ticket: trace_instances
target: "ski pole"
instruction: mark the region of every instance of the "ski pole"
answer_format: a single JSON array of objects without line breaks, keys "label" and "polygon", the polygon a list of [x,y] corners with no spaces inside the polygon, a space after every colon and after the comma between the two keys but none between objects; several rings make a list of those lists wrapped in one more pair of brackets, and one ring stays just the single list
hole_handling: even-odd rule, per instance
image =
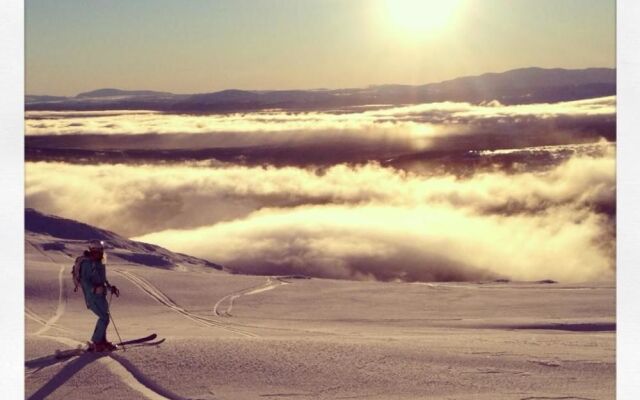
[{"label": "ski pole", "polygon": [[[109,316],[115,330],[121,344],[123,342],[119,334],[117,327],[113,318],[112,315],[110,306],[113,294],[111,291],[108,304],[109,312]],[[126,351],[125,345],[123,343],[122,346],[123,351]]]}]

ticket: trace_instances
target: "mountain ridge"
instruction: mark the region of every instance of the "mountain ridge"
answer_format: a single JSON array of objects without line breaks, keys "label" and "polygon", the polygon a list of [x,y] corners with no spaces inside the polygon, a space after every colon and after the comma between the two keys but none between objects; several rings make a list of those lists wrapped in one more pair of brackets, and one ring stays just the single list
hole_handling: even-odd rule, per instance
[{"label": "mountain ridge", "polygon": [[127,90],[112,88],[103,88],[91,91],[79,93],[74,97],[79,98],[106,97],[119,96],[144,96],[167,95],[173,95],[173,93],[148,90]]},{"label": "mountain ridge", "polygon": [[112,109],[135,110],[152,110],[168,112],[219,113],[276,109],[295,110],[330,109],[377,104],[411,104],[449,101],[479,103],[496,100],[503,104],[550,103],[616,95],[616,70],[611,68],[570,69],[529,67],[510,70],[503,72],[461,77],[440,82],[417,85],[388,84],[363,88],[308,90],[251,90],[229,89],[220,91],[191,94],[174,94],[163,92],[110,89],[101,89],[81,93],[74,97],[35,96],[26,95],[25,110],[107,110]]}]

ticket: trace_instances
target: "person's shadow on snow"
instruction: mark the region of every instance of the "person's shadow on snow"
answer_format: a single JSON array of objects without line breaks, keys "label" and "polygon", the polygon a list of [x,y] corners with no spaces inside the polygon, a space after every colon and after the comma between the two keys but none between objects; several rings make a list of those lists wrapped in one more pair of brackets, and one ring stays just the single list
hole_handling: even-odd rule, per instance
[{"label": "person's shadow on snow", "polygon": [[[77,359],[69,363],[65,366],[43,386],[30,396],[29,395],[28,400],[35,400],[44,399],[58,388],[64,384],[79,371],[86,366],[96,360],[109,354],[107,353],[85,353],[80,355]],[[54,356],[46,356],[38,359],[27,361],[24,366],[31,367],[35,367],[39,370],[47,366],[66,361],[58,359]]]}]

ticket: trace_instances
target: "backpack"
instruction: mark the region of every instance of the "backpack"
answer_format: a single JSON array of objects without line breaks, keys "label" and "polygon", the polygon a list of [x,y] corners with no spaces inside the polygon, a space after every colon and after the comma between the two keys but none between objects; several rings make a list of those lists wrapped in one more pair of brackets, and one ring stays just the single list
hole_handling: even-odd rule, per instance
[{"label": "backpack", "polygon": [[88,259],[86,250],[85,252],[86,253],[81,256],[77,257],[72,268],[71,275],[72,273],[72,278],[74,285],[74,292],[77,292],[77,290],[80,285],[81,288],[81,265],[84,260]]}]

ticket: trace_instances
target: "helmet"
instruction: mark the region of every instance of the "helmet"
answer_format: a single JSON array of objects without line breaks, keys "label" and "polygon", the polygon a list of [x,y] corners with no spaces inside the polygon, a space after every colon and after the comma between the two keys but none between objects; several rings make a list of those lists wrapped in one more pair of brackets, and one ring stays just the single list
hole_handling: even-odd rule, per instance
[{"label": "helmet", "polygon": [[89,250],[105,251],[104,250],[104,244],[102,241],[98,240],[93,240],[89,242]]}]

